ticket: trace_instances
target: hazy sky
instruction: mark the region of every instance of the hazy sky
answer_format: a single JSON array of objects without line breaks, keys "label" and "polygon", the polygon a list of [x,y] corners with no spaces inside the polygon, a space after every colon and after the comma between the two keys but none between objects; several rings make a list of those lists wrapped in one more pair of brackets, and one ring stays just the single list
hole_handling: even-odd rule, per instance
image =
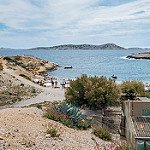
[{"label": "hazy sky", "polygon": [[23,48],[29,48],[41,46],[51,46],[61,44],[97,44],[114,43],[124,47],[150,47],[150,0],[0,0],[0,47]]}]

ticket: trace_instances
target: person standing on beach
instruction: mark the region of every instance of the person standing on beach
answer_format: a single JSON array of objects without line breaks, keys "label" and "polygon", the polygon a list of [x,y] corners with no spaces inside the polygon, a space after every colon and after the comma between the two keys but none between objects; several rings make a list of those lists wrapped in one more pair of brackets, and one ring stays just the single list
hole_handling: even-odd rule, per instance
[{"label": "person standing on beach", "polygon": [[54,88],[54,81],[52,79],[52,88]]},{"label": "person standing on beach", "polygon": [[55,81],[55,87],[57,87],[57,83],[59,82]]}]

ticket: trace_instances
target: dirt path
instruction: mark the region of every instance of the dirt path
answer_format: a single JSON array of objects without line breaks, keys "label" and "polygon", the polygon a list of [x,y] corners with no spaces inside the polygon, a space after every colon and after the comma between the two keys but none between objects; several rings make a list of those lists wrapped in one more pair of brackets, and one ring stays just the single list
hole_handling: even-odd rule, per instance
[{"label": "dirt path", "polygon": [[60,100],[60,101],[64,99],[64,95],[65,89],[61,88],[62,87],[58,88],[47,87],[39,86],[39,85],[32,82],[16,74],[15,73],[14,71],[6,68],[6,66],[4,66],[4,70],[5,72],[14,76],[19,80],[21,80],[23,84],[32,86],[34,87],[43,90],[41,91],[43,92],[36,96],[36,97],[21,101],[17,103],[15,103],[11,105],[9,105],[1,106],[0,109],[3,108],[13,107],[17,107],[28,106],[28,105],[42,102],[47,101],[56,101]]}]

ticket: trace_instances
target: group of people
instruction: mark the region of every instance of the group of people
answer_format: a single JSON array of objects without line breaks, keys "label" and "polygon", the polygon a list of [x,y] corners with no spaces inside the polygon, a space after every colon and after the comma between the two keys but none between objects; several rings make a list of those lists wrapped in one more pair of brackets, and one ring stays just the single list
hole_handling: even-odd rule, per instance
[{"label": "group of people", "polygon": [[[35,79],[34,82],[35,82],[41,86],[49,87],[47,86],[54,88],[59,88],[61,86],[63,88],[71,86],[70,85],[70,83],[71,79],[66,80],[64,79],[61,80],[60,78],[60,80],[56,78],[50,77],[45,75],[44,78],[44,80]],[[60,85],[57,84],[60,83]]]},{"label": "group of people", "polygon": [[53,89],[55,85],[56,88],[58,83],[59,82],[51,80],[52,86]]}]

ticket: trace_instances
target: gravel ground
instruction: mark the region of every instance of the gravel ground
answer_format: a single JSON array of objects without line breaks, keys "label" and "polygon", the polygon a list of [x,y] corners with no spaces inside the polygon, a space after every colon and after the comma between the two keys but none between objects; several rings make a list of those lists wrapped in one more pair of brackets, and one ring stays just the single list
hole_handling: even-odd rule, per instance
[{"label": "gravel ground", "polygon": [[[42,110],[33,107],[31,108],[9,108],[0,110],[0,150],[6,150],[4,149],[11,150],[44,150],[72,150],[70,149],[77,150],[90,150],[94,149],[95,143],[95,141],[91,139],[93,138],[92,137],[101,145],[110,143],[102,140],[93,135],[91,129],[84,131],[69,128],[65,126],[60,123],[42,117],[43,113]],[[46,132],[48,127],[48,124],[55,125],[59,129],[60,137],[61,138],[55,138],[49,137]]]}]

